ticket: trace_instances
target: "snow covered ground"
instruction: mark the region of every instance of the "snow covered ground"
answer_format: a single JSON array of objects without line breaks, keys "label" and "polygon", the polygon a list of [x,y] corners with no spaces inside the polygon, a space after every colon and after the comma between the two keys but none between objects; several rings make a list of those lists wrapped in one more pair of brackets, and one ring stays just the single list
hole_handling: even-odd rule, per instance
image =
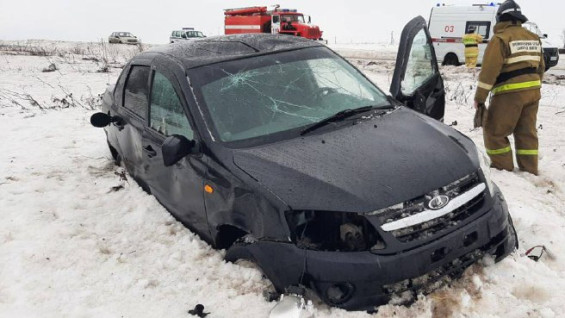
[{"label": "snow covered ground", "polygon": [[[135,47],[115,46],[104,49],[101,44],[91,44],[91,53],[79,50],[69,43],[53,43],[46,47],[62,48],[52,56],[26,56],[0,50],[0,218],[0,317],[188,317],[187,311],[199,303],[204,304],[211,317],[266,317],[274,304],[266,302],[261,295],[265,284],[256,270],[222,261],[224,252],[214,250],[173,219],[159,203],[130,180],[123,181],[121,168],[113,166],[102,130],[91,127],[88,120],[107,84],[114,82],[119,74],[119,66],[135,51]],[[538,119],[540,143],[540,177],[523,173],[492,171],[494,179],[506,196],[520,239],[520,250],[496,265],[487,259],[469,269],[462,279],[428,296],[422,296],[410,307],[386,305],[372,316],[362,312],[346,312],[317,304],[313,310],[316,317],[562,317],[565,311],[565,153],[565,81],[553,77],[544,87]],[[444,67],[442,71],[446,84],[448,101],[445,122],[469,136],[483,149],[481,131],[472,129],[473,111],[471,105],[475,84],[473,74],[460,67]],[[383,89],[388,90],[394,66],[394,51],[386,47],[379,51],[353,46],[335,49],[353,51],[352,61]],[[544,244],[549,252],[537,263],[524,256],[525,249],[538,244]],[[41,72],[52,63],[58,67],[57,72]],[[99,72],[104,65],[109,65],[106,72]]]}]

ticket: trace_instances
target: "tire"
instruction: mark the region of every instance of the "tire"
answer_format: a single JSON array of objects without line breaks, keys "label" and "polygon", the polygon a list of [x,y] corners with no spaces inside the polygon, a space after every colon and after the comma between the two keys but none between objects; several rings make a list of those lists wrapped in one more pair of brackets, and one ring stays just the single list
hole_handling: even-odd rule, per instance
[{"label": "tire", "polygon": [[446,65],[459,66],[460,64],[457,55],[453,53],[448,53],[444,58],[442,65]]}]

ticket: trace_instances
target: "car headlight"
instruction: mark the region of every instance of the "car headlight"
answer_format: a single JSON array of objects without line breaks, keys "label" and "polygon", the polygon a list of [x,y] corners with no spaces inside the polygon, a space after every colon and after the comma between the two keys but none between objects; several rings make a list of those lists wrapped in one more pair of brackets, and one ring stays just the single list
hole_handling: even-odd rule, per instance
[{"label": "car headlight", "polygon": [[385,244],[376,230],[366,217],[357,213],[338,212],[326,211],[290,211],[286,212],[286,217],[293,240],[297,245],[300,248],[322,251],[347,251],[352,252],[357,251],[380,250],[385,249]]},{"label": "car headlight", "polygon": [[491,164],[490,158],[484,153],[481,151],[477,150],[478,155],[480,164],[480,168],[482,172],[488,187],[491,197],[494,195],[494,185],[491,178],[490,164]]}]

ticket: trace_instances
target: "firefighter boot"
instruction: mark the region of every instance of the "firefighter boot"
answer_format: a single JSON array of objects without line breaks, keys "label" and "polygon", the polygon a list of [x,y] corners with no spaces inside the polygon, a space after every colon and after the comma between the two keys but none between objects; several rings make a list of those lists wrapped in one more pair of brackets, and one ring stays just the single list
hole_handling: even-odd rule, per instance
[{"label": "firefighter boot", "polygon": [[539,100],[536,100],[536,95],[532,90],[529,93],[534,100],[523,107],[522,112],[514,131],[516,155],[518,165],[520,170],[528,172],[538,176],[538,140],[536,126],[537,113],[539,105]]}]

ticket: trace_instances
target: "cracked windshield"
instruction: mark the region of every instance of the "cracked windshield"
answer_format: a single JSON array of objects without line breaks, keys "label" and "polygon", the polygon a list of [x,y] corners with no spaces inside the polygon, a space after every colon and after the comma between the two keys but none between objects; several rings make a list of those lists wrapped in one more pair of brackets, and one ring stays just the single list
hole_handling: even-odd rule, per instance
[{"label": "cracked windshield", "polygon": [[316,123],[347,109],[354,109],[366,106],[386,106],[388,102],[384,94],[346,62],[325,48],[311,48],[300,50],[256,57],[211,65],[199,68],[190,73],[200,104],[205,104],[210,118],[220,139],[225,142],[241,140],[268,135],[301,127]]}]

